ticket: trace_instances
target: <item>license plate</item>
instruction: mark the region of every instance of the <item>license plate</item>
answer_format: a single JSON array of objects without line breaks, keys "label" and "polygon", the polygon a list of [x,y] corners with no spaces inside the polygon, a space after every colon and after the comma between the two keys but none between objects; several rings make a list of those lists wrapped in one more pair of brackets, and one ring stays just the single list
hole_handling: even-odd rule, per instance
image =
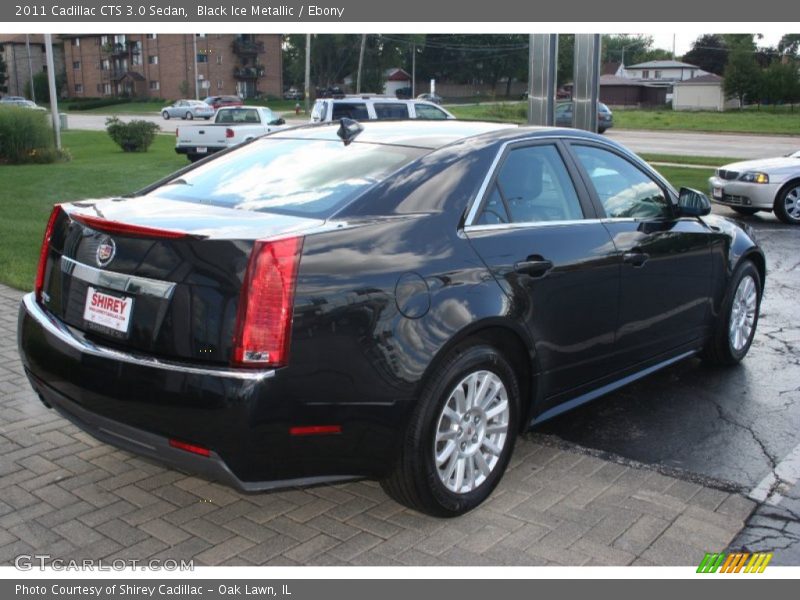
[{"label": "license plate", "polygon": [[83,317],[87,322],[124,333],[128,332],[133,299],[129,297],[113,295],[100,291],[90,286],[88,288]]},{"label": "license plate", "polygon": [[197,147],[196,149],[196,153],[207,153],[208,149],[207,147]]},{"label": "license plate", "polygon": [[712,196],[715,198],[719,199],[723,198],[723,189],[718,187],[714,187],[712,190]]}]

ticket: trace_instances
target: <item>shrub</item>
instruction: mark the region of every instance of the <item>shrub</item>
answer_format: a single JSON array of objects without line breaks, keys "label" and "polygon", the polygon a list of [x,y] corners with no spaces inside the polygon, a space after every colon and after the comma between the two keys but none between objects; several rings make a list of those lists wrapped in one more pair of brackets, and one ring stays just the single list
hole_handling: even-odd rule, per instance
[{"label": "shrub", "polygon": [[131,99],[121,98],[93,98],[72,102],[68,104],[67,109],[71,111],[82,111],[111,106],[128,103]]},{"label": "shrub", "polygon": [[148,121],[140,120],[132,120],[126,123],[115,117],[106,118],[106,129],[112,140],[120,146],[124,152],[146,152],[154,140],[159,128],[156,124]]},{"label": "shrub", "polygon": [[39,159],[31,159],[38,153],[41,157],[43,152],[53,149],[52,131],[48,124],[46,112],[17,107],[0,107],[0,161],[12,163],[39,162]]}]

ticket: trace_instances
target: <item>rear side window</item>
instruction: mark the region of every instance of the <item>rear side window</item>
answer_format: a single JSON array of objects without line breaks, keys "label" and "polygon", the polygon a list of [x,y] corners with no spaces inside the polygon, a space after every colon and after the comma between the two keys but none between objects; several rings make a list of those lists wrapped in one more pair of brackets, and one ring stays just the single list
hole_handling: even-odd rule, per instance
[{"label": "rear side window", "polygon": [[203,204],[210,204],[238,209],[326,219],[375,184],[428,151],[417,148],[355,142],[347,146],[338,141],[263,138],[213,160],[154,190],[147,196]]},{"label": "rear side window", "polygon": [[333,104],[332,120],[338,120],[342,118],[346,118],[358,120],[368,120],[369,118],[366,103],[341,103],[337,102]]},{"label": "rear side window", "polygon": [[443,110],[429,104],[416,103],[415,106],[416,115],[418,119],[433,119],[440,120],[449,118]]},{"label": "rear side window", "polygon": [[377,119],[405,119],[409,118],[408,105],[401,103],[374,103],[373,105]]},{"label": "rear side window", "polygon": [[536,145],[511,150],[500,167],[487,199],[477,220],[477,224],[493,224],[509,222],[524,223],[576,220],[584,217],[574,185],[560,154],[554,145]]}]

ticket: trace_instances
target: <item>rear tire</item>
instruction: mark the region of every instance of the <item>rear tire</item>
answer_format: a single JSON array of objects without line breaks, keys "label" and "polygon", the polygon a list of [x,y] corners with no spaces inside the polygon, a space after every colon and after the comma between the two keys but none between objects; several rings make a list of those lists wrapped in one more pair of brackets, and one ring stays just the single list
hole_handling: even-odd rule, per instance
[{"label": "rear tire", "polygon": [[756,208],[740,207],[731,207],[735,212],[741,215],[746,216],[750,216],[754,215],[760,211]]},{"label": "rear tire", "polygon": [[189,120],[193,120],[193,118],[194,118],[192,113],[187,111],[185,115],[185,119]]},{"label": "rear tire", "polygon": [[795,181],[790,183],[778,193],[774,205],[774,212],[778,219],[787,224],[796,225],[800,225],[800,181]]},{"label": "rear tire", "polygon": [[398,502],[421,512],[440,517],[455,517],[475,508],[489,496],[501,479],[511,456],[518,429],[520,394],[517,378],[512,368],[499,351],[492,346],[481,344],[458,349],[452,352],[424,386],[410,417],[395,464],[381,484],[384,490]]},{"label": "rear tire", "polygon": [[202,157],[201,155],[195,154],[187,154],[187,157],[189,161],[193,163],[199,161]]},{"label": "rear tire", "polygon": [[737,268],[731,280],[715,323],[712,336],[703,351],[703,357],[709,364],[728,366],[737,364],[745,357],[751,345],[757,327],[762,293],[762,284],[760,274],[751,260],[744,260]]}]

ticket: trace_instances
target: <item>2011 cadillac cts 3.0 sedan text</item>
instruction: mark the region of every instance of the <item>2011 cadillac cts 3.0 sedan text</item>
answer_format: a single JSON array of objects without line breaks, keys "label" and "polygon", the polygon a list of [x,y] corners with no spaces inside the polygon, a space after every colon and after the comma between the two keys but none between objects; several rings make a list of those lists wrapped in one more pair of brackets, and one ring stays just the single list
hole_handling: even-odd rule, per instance
[{"label": "2011 cadillac cts 3.0 sedan text", "polygon": [[26,373],[43,401],[101,440],[252,491],[365,477],[379,479],[390,496],[407,505],[441,517],[460,514],[482,503],[502,477],[519,432],[679,360],[698,354],[714,363],[732,365],[744,358],[754,337],[765,278],[765,257],[749,232],[732,221],[709,214],[709,199],[698,191],[675,190],[643,161],[612,141],[580,131],[455,121],[359,123],[343,119],[341,123],[302,127],[274,133],[191,166],[131,196],[56,205],[48,223],[34,292],[24,297],[19,316],[19,343]]}]

